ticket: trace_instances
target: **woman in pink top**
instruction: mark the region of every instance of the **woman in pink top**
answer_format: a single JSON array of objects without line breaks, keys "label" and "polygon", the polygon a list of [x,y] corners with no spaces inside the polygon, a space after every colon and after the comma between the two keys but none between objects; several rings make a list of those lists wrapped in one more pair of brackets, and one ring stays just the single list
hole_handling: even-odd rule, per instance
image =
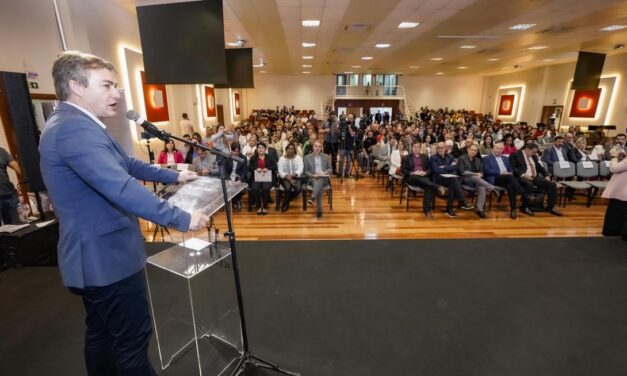
[{"label": "woman in pink top", "polygon": [[517,149],[514,144],[514,138],[512,134],[507,134],[503,137],[504,143],[504,149],[502,154],[508,156],[517,152]]},{"label": "woman in pink top", "polygon": [[180,163],[184,163],[184,159],[182,155],[176,148],[173,141],[171,140],[165,144],[164,149],[159,155],[157,162],[157,164],[171,165]]},{"label": "woman in pink top", "polygon": [[623,240],[627,241],[627,158],[622,154],[622,161],[619,162],[617,158],[612,159],[610,170],[614,173],[601,197],[610,199],[607,209],[603,229],[603,235],[608,236],[621,236]]}]

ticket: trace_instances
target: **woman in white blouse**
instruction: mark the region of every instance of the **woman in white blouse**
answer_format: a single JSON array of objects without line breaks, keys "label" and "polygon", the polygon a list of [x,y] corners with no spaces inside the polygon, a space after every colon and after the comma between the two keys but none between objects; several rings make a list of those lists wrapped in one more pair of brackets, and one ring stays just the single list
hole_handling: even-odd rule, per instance
[{"label": "woman in white blouse", "polygon": [[285,153],[280,158],[278,164],[278,172],[284,191],[284,200],[281,208],[281,212],[284,212],[288,210],[290,202],[301,192],[301,178],[304,168],[303,159],[296,153],[296,147],[294,143],[289,143],[285,149]]},{"label": "woman in white blouse", "polygon": [[402,140],[397,143],[397,147],[392,151],[390,158],[390,164],[389,175],[402,175],[400,171],[401,164],[402,158],[408,154],[405,144]]}]

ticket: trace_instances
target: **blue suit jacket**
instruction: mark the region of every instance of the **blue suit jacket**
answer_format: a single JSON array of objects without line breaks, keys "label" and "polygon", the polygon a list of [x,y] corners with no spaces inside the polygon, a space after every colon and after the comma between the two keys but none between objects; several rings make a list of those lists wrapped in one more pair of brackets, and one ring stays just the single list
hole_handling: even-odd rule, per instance
[{"label": "blue suit jacket", "polygon": [[[484,179],[493,185],[495,182],[495,178],[501,174],[496,158],[492,153],[483,158]],[[511,165],[508,158],[503,156],[498,157],[502,160],[508,172],[513,173]]]},{"label": "blue suit jacket", "polygon": [[[552,146],[552,147],[545,149],[542,155],[542,160],[546,162],[549,168],[552,169],[554,163],[559,162],[559,157],[558,157],[556,148]],[[564,160],[567,161],[569,160],[567,152],[565,147],[562,147],[561,150],[563,157]]]},{"label": "blue suit jacket", "polygon": [[109,285],[140,271],[145,265],[146,258],[144,244],[137,220],[138,216],[163,225],[187,231],[190,221],[190,214],[175,207],[157,197],[143,186],[137,179],[169,183],[175,182],[178,176],[177,172],[158,168],[126,155],[120,146],[107,132],[85,113],[67,103],[60,103],[48,119],[40,141],[41,169],[60,227],[60,238],[58,246],[59,266],[65,286],[79,288]]}]

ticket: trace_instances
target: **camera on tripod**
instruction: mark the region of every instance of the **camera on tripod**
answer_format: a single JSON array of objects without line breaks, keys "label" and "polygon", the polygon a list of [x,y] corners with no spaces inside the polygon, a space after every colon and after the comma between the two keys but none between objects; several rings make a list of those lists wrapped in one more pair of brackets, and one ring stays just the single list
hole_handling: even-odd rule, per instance
[{"label": "camera on tripod", "polygon": [[156,136],[148,132],[144,131],[142,131],[141,134],[141,139],[148,140],[153,139],[151,138],[156,138]]}]

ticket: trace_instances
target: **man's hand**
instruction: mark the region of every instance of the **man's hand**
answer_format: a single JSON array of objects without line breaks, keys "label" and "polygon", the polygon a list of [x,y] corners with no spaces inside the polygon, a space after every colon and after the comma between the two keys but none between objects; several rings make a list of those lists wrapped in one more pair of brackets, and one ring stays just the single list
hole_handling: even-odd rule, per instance
[{"label": "man's hand", "polygon": [[191,219],[189,229],[191,231],[197,231],[205,227],[207,222],[209,221],[209,217],[203,213],[199,210],[195,210],[191,215]]},{"label": "man's hand", "polygon": [[523,178],[529,181],[533,181],[533,179],[531,175],[526,174],[522,176],[524,177]]},{"label": "man's hand", "polygon": [[501,175],[511,175],[511,173],[507,171],[503,171],[505,172],[501,172]]},{"label": "man's hand", "polygon": [[194,180],[198,178],[198,174],[194,172],[188,170],[184,170],[179,173],[177,180],[179,182],[186,182]]}]

